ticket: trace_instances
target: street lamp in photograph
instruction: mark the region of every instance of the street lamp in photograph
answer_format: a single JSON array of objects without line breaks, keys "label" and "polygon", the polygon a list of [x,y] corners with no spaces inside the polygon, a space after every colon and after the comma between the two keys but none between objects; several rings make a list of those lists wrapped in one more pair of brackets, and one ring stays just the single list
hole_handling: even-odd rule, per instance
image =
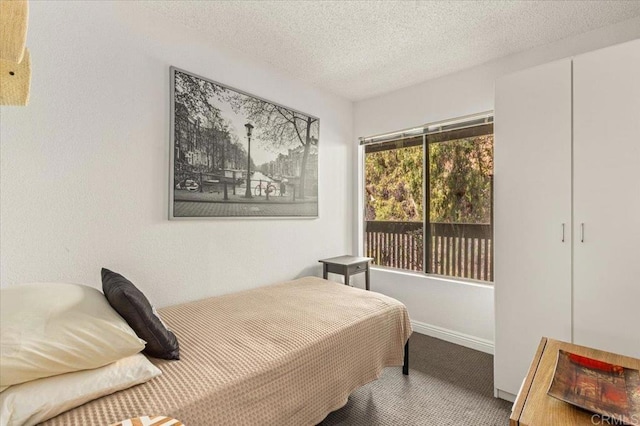
[{"label": "street lamp in photograph", "polygon": [[246,123],[245,126],[247,130],[248,145],[247,156],[247,172],[246,187],[245,198],[252,198],[251,189],[251,166],[250,147],[251,137],[254,126],[249,123]]}]

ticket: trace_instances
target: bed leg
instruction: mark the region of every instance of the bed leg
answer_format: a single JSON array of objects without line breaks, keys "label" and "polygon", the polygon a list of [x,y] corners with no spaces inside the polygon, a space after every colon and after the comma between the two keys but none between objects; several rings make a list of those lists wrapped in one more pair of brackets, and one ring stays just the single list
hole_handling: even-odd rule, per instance
[{"label": "bed leg", "polygon": [[402,369],[403,375],[409,375],[409,341],[408,339],[404,347],[404,356],[403,371]]}]

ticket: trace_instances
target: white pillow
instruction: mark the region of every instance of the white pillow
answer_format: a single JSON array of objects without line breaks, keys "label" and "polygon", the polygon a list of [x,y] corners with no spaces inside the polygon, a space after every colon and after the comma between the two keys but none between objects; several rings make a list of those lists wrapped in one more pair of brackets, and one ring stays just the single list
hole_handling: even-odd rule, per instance
[{"label": "white pillow", "polygon": [[79,284],[39,283],[2,288],[0,297],[0,388],[44,377],[75,371],[100,367],[141,351],[145,344],[109,304],[103,294],[97,289]]},{"label": "white pillow", "polygon": [[65,411],[69,410],[99,397],[113,393],[147,381],[161,374],[160,370],[156,367],[142,354],[135,354],[108,365],[95,369],[78,371],[40,379],[12,386],[0,393],[0,426],[24,425],[29,426],[45,421]]}]

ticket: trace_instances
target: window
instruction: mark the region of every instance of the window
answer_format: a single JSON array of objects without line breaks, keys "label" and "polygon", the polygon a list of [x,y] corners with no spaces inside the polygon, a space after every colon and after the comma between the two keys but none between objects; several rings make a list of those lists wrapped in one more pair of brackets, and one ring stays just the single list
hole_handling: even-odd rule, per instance
[{"label": "window", "polygon": [[374,258],[373,264],[388,267],[491,282],[493,277],[493,120],[490,116],[416,129],[410,134],[394,134],[382,140],[364,139],[364,255]]}]

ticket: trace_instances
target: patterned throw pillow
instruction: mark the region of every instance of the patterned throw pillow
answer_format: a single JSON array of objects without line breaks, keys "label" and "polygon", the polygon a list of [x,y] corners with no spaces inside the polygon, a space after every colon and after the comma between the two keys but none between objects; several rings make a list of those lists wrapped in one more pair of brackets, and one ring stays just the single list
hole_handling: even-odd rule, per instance
[{"label": "patterned throw pillow", "polygon": [[110,426],[184,426],[181,422],[175,419],[163,416],[145,416],[129,419],[127,419]]}]

